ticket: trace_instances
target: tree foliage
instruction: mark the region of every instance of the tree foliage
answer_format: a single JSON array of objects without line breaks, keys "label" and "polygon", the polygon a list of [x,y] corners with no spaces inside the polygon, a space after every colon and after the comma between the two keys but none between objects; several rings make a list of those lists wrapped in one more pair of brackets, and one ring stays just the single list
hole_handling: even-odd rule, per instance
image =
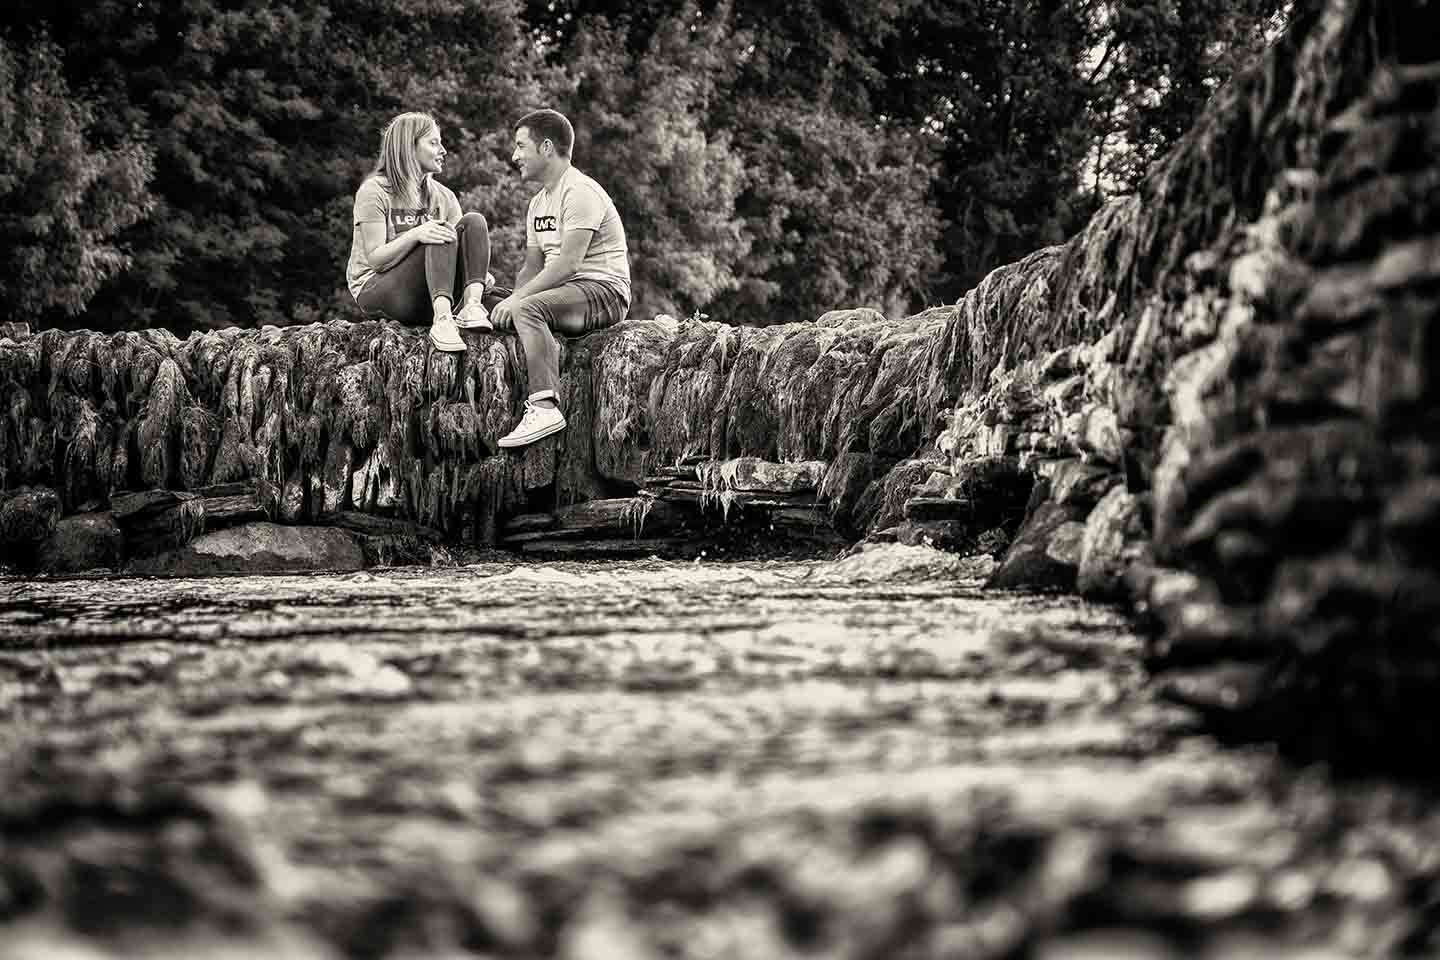
[{"label": "tree foliage", "polygon": [[97,149],[90,142],[96,112],[88,102],[73,96],[60,70],[60,50],[40,35],[16,50],[0,37],[0,142],[8,145],[0,154],[0,234],[5,237],[0,297],[19,319],[33,319],[48,310],[79,314],[103,283],[127,269],[132,258],[116,243],[120,232],[140,220],[152,205],[147,187],[152,175],[151,152],[143,142],[122,133],[111,146]]},{"label": "tree foliage", "polygon": [[125,237],[135,252],[130,270],[94,300],[100,325],[164,325],[182,329],[235,323],[284,323],[337,301],[349,239],[350,200],[366,170],[372,165],[384,119],[404,109],[429,109],[438,115],[463,166],[458,173],[483,195],[503,176],[508,137],[499,135],[519,102],[541,99],[525,65],[528,47],[516,26],[516,8],[507,0],[431,0],[420,9],[404,0],[356,0],[339,17],[331,6],[315,0],[142,0],[138,1],[18,0],[10,12],[11,29],[44,27],[64,51],[64,74],[97,105],[96,141],[115,142],[128,128],[146,130],[155,155],[154,211]]},{"label": "tree foliage", "polygon": [[706,24],[682,13],[657,25],[642,55],[633,59],[625,49],[626,36],[601,19],[591,22],[566,57],[567,88],[557,97],[559,108],[580,120],[574,162],[603,184],[623,213],[630,252],[635,313],[689,313],[735,287],[750,243],[735,207],[741,189],[743,162],[724,133],[712,136],[702,126],[716,92],[716,78],[724,69],[724,38]]},{"label": "tree foliage", "polygon": [[443,179],[492,222],[497,275],[518,267],[528,192],[508,166],[513,121],[534,106],[556,105],[577,120],[577,164],[605,185],[619,206],[631,241],[637,312],[703,310],[720,319],[758,323],[806,319],[835,306],[875,305],[892,314],[958,296],[992,268],[1072,233],[1105,195],[1133,189],[1149,163],[1188,128],[1210,91],[1272,34],[1287,0],[550,0],[357,0],[342,7],[313,0],[10,0],[1,30],[0,182],[16,242],[1,285],[12,310],[55,318],[87,308],[86,325],[191,327],[303,321],[352,306],[342,284],[354,191],[373,162],[382,123],[399,110],[428,109],[439,117],[450,154]]}]

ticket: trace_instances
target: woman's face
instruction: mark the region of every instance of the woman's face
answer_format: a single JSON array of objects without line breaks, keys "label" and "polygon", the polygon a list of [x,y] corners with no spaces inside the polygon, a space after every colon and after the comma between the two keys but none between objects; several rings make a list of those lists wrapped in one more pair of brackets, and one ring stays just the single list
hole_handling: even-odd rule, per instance
[{"label": "woman's face", "polygon": [[423,135],[416,144],[417,159],[422,173],[437,174],[443,170],[443,163],[446,152],[442,144],[440,132],[438,127],[433,127]]}]

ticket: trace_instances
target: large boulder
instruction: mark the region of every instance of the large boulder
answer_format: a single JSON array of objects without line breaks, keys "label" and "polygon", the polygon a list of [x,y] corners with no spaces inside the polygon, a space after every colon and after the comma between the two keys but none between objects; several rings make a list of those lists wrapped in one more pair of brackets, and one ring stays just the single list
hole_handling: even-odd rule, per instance
[{"label": "large boulder", "polygon": [[301,571],[353,571],[365,567],[365,554],[357,537],[344,529],[315,526],[285,526],[267,522],[255,522],[202,534],[178,549],[131,561],[127,569],[130,574],[189,577],[223,574],[256,574]]},{"label": "large boulder", "polygon": [[1125,576],[1130,566],[1149,552],[1142,500],[1121,485],[1111,489],[1094,508],[1086,520],[1081,546],[1076,585],[1082,596],[1093,600],[1116,601],[1128,596]]},{"label": "large boulder", "polygon": [[1000,564],[985,583],[989,588],[1043,592],[1068,591],[1074,589],[1080,559],[1084,512],[1070,505],[1060,504],[1048,498],[1048,482],[1042,482],[1037,488],[1035,502]]},{"label": "large boulder", "polygon": [[33,569],[39,561],[41,549],[53,535],[61,515],[60,499],[54,490],[44,487],[24,489],[7,497],[0,504],[0,564],[12,565],[22,570]]},{"label": "large boulder", "polygon": [[39,551],[38,568],[46,573],[75,573],[96,570],[116,571],[121,567],[124,555],[124,540],[120,529],[109,510],[67,516],[58,521],[54,531]]},{"label": "large boulder", "polygon": [[111,500],[111,513],[124,536],[126,556],[133,558],[149,556],[181,547],[205,528],[205,499],[197,494],[181,491],[154,489],[118,493]]}]

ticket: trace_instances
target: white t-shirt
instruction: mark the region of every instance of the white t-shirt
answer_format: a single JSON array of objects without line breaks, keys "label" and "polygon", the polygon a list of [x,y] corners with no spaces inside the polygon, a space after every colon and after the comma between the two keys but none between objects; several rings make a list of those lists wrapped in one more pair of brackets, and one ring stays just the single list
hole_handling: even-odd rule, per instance
[{"label": "white t-shirt", "polygon": [[630,295],[630,276],[626,238],[623,224],[610,197],[596,181],[572,166],[561,177],[552,190],[543,188],[531,198],[527,214],[527,247],[541,249],[547,266],[559,253],[566,230],[582,229],[593,231],[589,244],[577,268],[576,278],[604,281],[616,286],[628,300]]},{"label": "white t-shirt", "polygon": [[397,236],[429,220],[442,220],[454,226],[460,221],[461,209],[455,194],[447,187],[432,178],[429,183],[427,207],[403,208],[393,205],[388,183],[382,176],[372,175],[365,180],[357,192],[353,209],[352,248],[346,271],[347,286],[355,298],[376,273],[364,250],[360,224],[367,222],[380,222],[386,225],[385,241],[389,242]]}]

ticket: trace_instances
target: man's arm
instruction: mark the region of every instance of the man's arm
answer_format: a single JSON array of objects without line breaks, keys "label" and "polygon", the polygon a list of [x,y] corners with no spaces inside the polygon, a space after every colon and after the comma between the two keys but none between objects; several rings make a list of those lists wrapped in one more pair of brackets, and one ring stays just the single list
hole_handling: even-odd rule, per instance
[{"label": "man's arm", "polygon": [[526,246],[524,261],[517,275],[515,289],[519,289],[541,272],[544,265],[543,251],[538,247]]},{"label": "man's arm", "polygon": [[518,300],[558,286],[573,278],[594,234],[594,230],[572,229],[566,231],[560,250],[553,260],[544,266],[536,273],[527,277],[526,270],[531,262],[531,252],[540,252],[534,248],[527,248],[526,265],[522,268],[513,297]]}]

